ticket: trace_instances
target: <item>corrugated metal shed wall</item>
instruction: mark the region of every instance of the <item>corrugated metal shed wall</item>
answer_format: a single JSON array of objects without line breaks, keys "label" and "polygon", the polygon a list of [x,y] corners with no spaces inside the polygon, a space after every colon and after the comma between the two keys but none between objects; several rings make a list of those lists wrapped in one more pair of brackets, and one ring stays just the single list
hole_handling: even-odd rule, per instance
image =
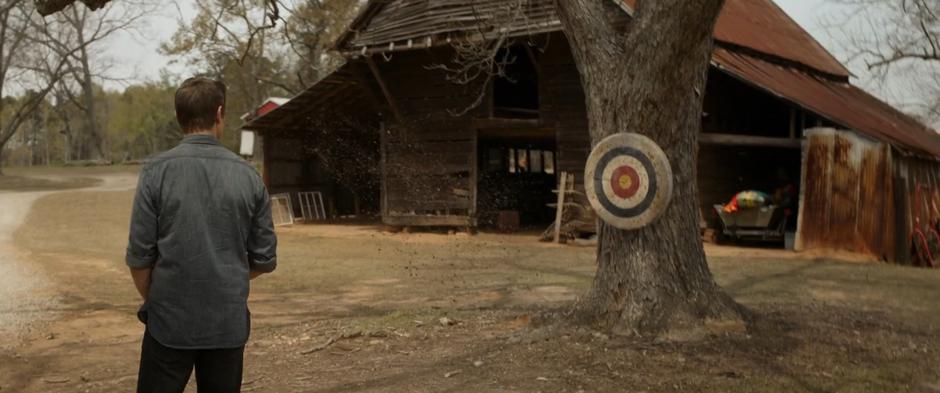
[{"label": "corrugated metal shed wall", "polygon": [[927,232],[927,225],[936,229],[940,221],[940,161],[905,154],[890,145],[872,140],[853,132],[828,129],[807,130],[803,153],[803,177],[797,245],[799,249],[819,249],[842,250],[868,254],[883,260],[900,264],[927,263],[915,261],[911,253],[911,235],[913,228],[918,227]]},{"label": "corrugated metal shed wall", "polygon": [[892,155],[890,146],[863,137],[853,132],[828,129],[815,129],[806,131],[806,141],[804,146],[798,248],[805,249],[832,249],[868,254],[887,261],[896,261],[896,224],[893,185]]}]

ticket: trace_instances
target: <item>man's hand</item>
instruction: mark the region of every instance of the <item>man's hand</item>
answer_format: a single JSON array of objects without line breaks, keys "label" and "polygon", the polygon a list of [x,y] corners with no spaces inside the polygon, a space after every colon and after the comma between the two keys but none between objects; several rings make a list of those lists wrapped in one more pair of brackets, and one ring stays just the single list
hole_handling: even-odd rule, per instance
[{"label": "man's hand", "polygon": [[131,268],[130,270],[135,286],[141,297],[146,302],[149,293],[149,289],[151,281],[151,276],[152,268],[147,268],[139,269]]}]

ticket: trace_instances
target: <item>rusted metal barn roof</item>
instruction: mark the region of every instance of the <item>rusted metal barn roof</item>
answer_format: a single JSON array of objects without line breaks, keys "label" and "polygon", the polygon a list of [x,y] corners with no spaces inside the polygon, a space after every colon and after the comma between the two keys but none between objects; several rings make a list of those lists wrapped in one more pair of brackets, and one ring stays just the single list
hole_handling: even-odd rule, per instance
[{"label": "rusted metal barn roof", "polygon": [[[940,158],[940,137],[935,131],[848,83],[849,71],[771,0],[728,0],[714,30],[718,45],[712,63],[720,69],[757,87],[803,107],[841,125],[917,153]],[[423,0],[411,1],[389,0],[371,0],[337,44],[337,48],[354,53],[370,53],[432,46],[447,43],[439,39],[451,33],[466,32],[478,26],[475,18],[498,16],[502,2],[498,0]],[[287,125],[331,98],[331,94],[347,97],[351,74],[347,65],[272,113],[248,124],[246,128],[258,130]],[[525,34],[560,30],[560,26],[554,11],[553,0],[529,0],[525,9],[527,25],[511,28]],[[622,0],[632,9],[637,0]]]},{"label": "rusted metal barn roof", "polygon": [[[839,78],[848,78],[851,74],[845,67],[772,0],[727,0],[716,23],[714,35],[719,45],[744,48],[773,57],[780,61],[800,64]],[[629,6],[634,7],[637,0],[624,0]]]},{"label": "rusted metal barn roof", "polygon": [[831,75],[848,78],[850,73],[843,65],[784,11],[771,0],[727,0],[717,23],[714,35],[717,40],[743,47],[808,66]]},{"label": "rusted metal barn roof", "polygon": [[809,74],[794,68],[784,66],[745,54],[718,47],[713,54],[713,64],[719,69],[743,81],[818,114],[838,124],[913,152],[940,158],[940,135],[912,118],[851,84]]},{"label": "rusted metal barn roof", "polygon": [[[526,0],[520,13],[500,0],[371,0],[337,43],[337,48],[348,53],[365,51],[370,53],[427,47],[444,44],[451,35],[473,34],[483,27],[505,18],[505,28],[511,34],[528,34],[562,30],[555,11],[554,0]],[[849,71],[771,0],[727,0],[716,25],[715,37],[720,43],[749,49],[786,61],[803,65],[838,78],[849,78]],[[622,0],[630,9],[634,8],[637,0]]]}]

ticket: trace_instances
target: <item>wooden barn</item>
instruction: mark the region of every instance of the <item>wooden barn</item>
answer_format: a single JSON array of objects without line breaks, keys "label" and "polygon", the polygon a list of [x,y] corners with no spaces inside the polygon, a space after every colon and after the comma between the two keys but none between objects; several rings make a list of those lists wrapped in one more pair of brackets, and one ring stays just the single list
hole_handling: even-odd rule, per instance
[{"label": "wooden barn", "polygon": [[[273,192],[323,190],[337,213],[374,212],[388,225],[472,227],[491,225],[500,212],[517,212],[523,226],[540,227],[552,222],[559,173],[573,173],[576,188],[582,187],[584,166],[590,147],[583,91],[570,51],[551,0],[528,0],[515,10],[498,0],[373,0],[367,4],[335,47],[348,60],[342,67],[277,109],[244,125],[263,138],[265,179]],[[785,182],[794,182],[802,192],[788,229],[796,232],[798,246],[835,248],[868,253],[890,261],[908,261],[912,202],[903,202],[915,166],[924,188],[936,186],[940,140],[935,132],[849,83],[850,72],[770,0],[728,0],[715,29],[716,44],[706,92],[700,141],[698,180],[702,227],[717,225],[712,208],[745,189],[771,190]],[[486,76],[467,83],[456,83],[446,68],[461,51],[455,47],[471,45],[482,26],[498,26],[506,42],[494,55],[510,60],[488,84]],[[883,209],[894,234],[880,237],[868,209]],[[850,140],[859,156],[846,157],[842,140]],[[622,17],[629,18],[635,0],[625,0]],[[868,188],[882,193],[871,200]],[[844,131],[809,131],[824,128]]]}]

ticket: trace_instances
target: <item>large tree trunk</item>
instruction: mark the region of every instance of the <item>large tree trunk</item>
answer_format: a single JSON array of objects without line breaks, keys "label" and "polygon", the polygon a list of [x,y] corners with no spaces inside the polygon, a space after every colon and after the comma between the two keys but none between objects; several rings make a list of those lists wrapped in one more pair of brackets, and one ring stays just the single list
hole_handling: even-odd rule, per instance
[{"label": "large tree trunk", "polygon": [[700,332],[711,321],[742,321],[745,310],[734,302],[714,281],[706,261],[700,237],[696,182],[697,140],[700,129],[703,96],[712,46],[712,31],[724,0],[639,0],[632,21],[616,3],[624,0],[557,0],[558,10],[584,85],[591,138],[594,145],[607,136],[619,132],[633,132],[647,135],[663,148],[670,160],[674,175],[674,193],[671,204],[660,219],[640,230],[624,231],[599,222],[598,269],[592,288],[575,306],[574,319],[610,331],[651,335],[683,335]]},{"label": "large tree trunk", "polygon": [[78,58],[80,68],[73,72],[81,90],[81,97],[72,97],[82,113],[82,134],[78,144],[78,159],[105,159],[106,155],[103,146],[104,142],[98,122],[93,76],[91,68],[88,45],[100,38],[97,31],[93,31],[91,37],[87,36],[85,28],[88,20],[89,11],[72,7],[71,15],[68,20],[76,34],[76,41],[80,46],[75,54]]},{"label": "large tree trunk", "polygon": [[[106,157],[103,146],[103,139],[100,132],[97,117],[97,106],[94,94],[94,85],[87,51],[83,45],[79,52],[81,63],[81,78],[80,83],[82,91],[82,95],[84,118],[84,126],[86,134],[86,138],[88,158],[95,159],[105,159]],[[85,42],[82,27],[77,28],[80,42]]]}]

